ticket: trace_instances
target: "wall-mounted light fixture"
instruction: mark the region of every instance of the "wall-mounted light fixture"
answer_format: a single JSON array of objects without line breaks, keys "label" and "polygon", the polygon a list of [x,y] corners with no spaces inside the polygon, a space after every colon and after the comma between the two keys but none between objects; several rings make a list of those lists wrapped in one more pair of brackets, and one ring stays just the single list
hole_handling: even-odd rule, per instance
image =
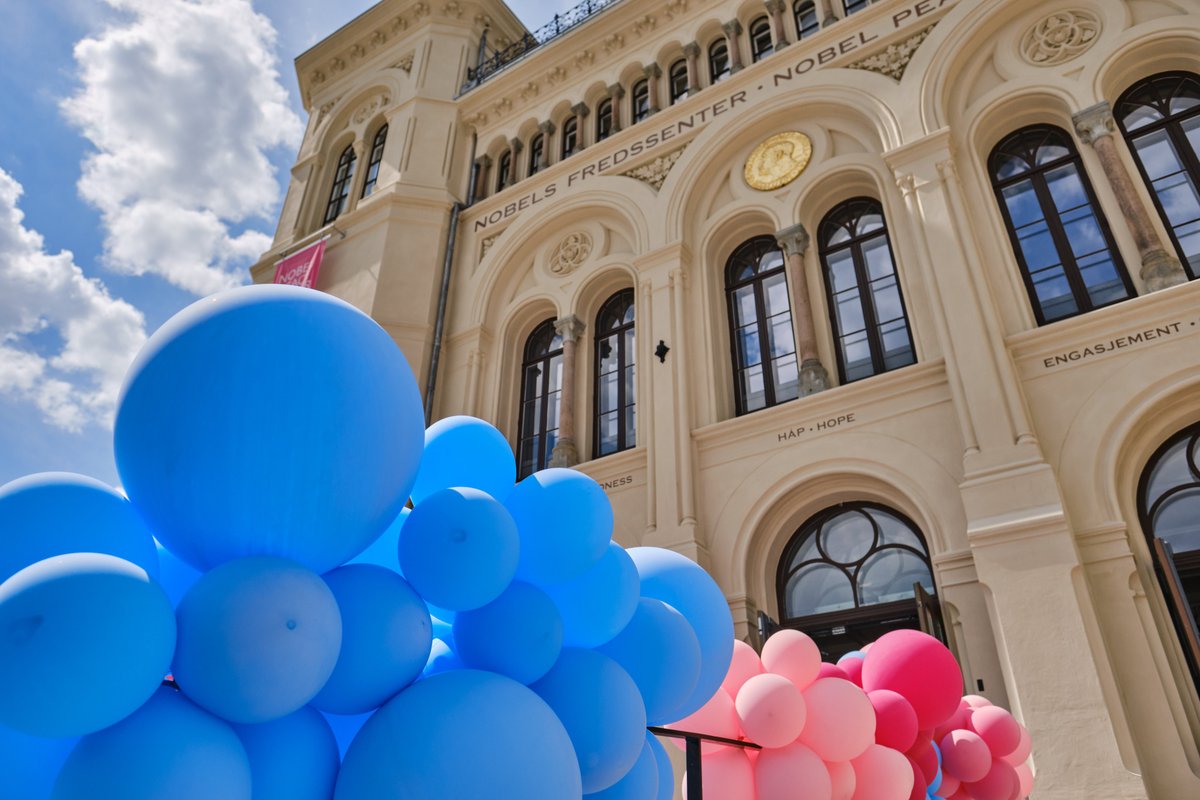
[{"label": "wall-mounted light fixture", "polygon": [[670,349],[661,338],[653,355],[659,358],[660,363],[665,363],[666,356]]}]

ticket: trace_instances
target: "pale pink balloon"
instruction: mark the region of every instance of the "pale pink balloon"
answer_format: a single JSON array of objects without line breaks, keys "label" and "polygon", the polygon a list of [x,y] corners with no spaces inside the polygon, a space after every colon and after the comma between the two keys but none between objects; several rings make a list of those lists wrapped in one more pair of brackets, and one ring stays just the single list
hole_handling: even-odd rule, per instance
[{"label": "pale pink balloon", "polygon": [[944,722],[935,728],[933,738],[935,741],[939,741],[948,733],[953,730],[962,729],[969,729],[969,720],[970,716],[973,712],[973,708],[963,700],[961,700],[958,709]]},{"label": "pale pink balloon", "polygon": [[765,643],[762,652],[762,663],[765,671],[784,676],[793,682],[799,689],[804,690],[817,678],[821,665],[820,651],[816,643],[807,635],[795,629],[783,629],[773,634]]},{"label": "pale pink balloon", "polygon": [[983,779],[992,767],[992,756],[985,742],[976,733],[964,730],[950,731],[939,744],[942,756],[942,766],[945,773],[954,776],[964,783],[971,783]]},{"label": "pale pink balloon", "polygon": [[794,800],[799,797],[808,800],[832,800],[832,779],[823,761],[810,749],[800,743],[794,743],[786,747],[763,750],[754,766],[755,779],[757,790],[757,800]]},{"label": "pale pink balloon", "polygon": [[916,715],[911,706],[902,696],[889,690],[879,690],[867,693],[876,714],[876,743],[904,752],[915,744],[918,733]]},{"label": "pale pink balloon", "polygon": [[826,762],[825,765],[830,775],[832,787],[832,800],[852,800],[856,786],[856,776],[852,764],[848,761],[840,762]]},{"label": "pale pink balloon", "polygon": [[[699,709],[690,716],[666,726],[673,729],[707,734],[732,739],[740,738],[741,732],[733,699],[723,689],[718,688],[710,699]],[[705,743],[701,745],[703,753],[708,754],[728,749],[728,747],[717,743]],[[670,741],[680,750],[686,750],[685,740],[672,737]]]},{"label": "pale pink balloon", "polygon": [[1021,727],[1007,710],[994,706],[974,709],[970,719],[970,728],[982,738],[995,758],[1000,758],[1014,752],[1021,743]]},{"label": "pale pink balloon", "polygon": [[733,654],[728,672],[722,684],[723,688],[729,693],[731,697],[736,697],[739,689],[749,678],[763,673],[763,667],[758,654],[748,643],[740,640],[735,640]]},{"label": "pale pink balloon", "polygon": [[852,800],[908,800],[914,786],[914,776],[913,767],[903,753],[873,743],[864,753],[851,761],[856,775],[856,788]]},{"label": "pale pink balloon", "polygon": [[[721,798],[729,800],[752,800],[756,797],[755,788],[754,769],[741,748],[723,747],[721,751],[702,756],[702,777],[705,798]],[[683,799],[687,798],[687,780],[685,771],[683,782]]]},{"label": "pale pink balloon", "polygon": [[1015,771],[1018,778],[1020,790],[1020,797],[1024,798],[1029,796],[1032,792],[1033,786],[1033,775],[1031,766],[1025,762],[1015,767]]},{"label": "pale pink balloon", "polygon": [[939,640],[917,630],[900,629],[888,632],[879,638],[866,656],[862,674],[862,685],[865,690],[889,689],[902,695],[912,706],[917,715],[919,727],[932,729],[944,723],[959,707],[963,682],[961,671],[952,653]]},{"label": "pale pink balloon", "polygon": [[942,783],[938,791],[939,795],[945,798],[952,796],[960,788],[961,784],[960,780],[948,774],[943,771]]},{"label": "pale pink balloon", "polygon": [[988,707],[993,705],[990,700],[980,695],[971,694],[969,695],[965,695],[961,700],[974,709]]},{"label": "pale pink balloon", "polygon": [[875,742],[875,711],[868,697],[860,688],[845,680],[827,678],[816,681],[803,692],[807,710],[807,720],[799,739],[826,761],[848,761],[860,755]]},{"label": "pale pink balloon", "polygon": [[1019,726],[1020,732],[1020,742],[1014,751],[1001,758],[1014,767],[1016,767],[1024,763],[1030,756],[1032,749],[1032,743],[1030,735],[1027,729],[1023,726]]},{"label": "pale pink balloon", "polygon": [[989,770],[983,779],[975,782],[964,782],[964,786],[975,800],[1017,800],[1020,789],[1020,782],[1017,774],[1012,766],[999,759],[994,759]]},{"label": "pale pink balloon", "polygon": [[804,727],[806,720],[806,705],[800,690],[789,680],[781,675],[767,673],[752,677],[743,684],[735,699],[735,706],[742,731],[749,740],[766,748],[781,748],[794,742]]}]

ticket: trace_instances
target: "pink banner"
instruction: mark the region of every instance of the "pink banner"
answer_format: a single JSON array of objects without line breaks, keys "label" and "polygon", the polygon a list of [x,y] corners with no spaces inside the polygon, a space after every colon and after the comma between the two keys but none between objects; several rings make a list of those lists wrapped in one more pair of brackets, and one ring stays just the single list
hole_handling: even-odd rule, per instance
[{"label": "pink banner", "polygon": [[303,286],[309,288],[315,288],[318,274],[323,258],[326,242],[325,238],[316,243],[293,254],[278,262],[273,283]]}]

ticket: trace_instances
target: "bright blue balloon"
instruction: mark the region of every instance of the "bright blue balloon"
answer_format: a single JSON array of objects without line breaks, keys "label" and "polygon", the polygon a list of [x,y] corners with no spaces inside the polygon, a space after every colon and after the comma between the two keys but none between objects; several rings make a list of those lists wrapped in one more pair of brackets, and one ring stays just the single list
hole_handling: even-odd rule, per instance
[{"label": "bright blue balloon", "polygon": [[[625,550],[614,542],[610,542],[604,554],[598,562],[578,577],[562,583],[548,584],[542,587],[557,605],[563,620],[564,646],[594,648],[612,639],[628,624],[637,607],[640,590],[640,582],[636,568]],[[597,602],[597,598],[604,598],[604,602]]]},{"label": "bright blue balloon", "polygon": [[351,743],[361,728],[375,711],[367,713],[347,716],[320,712],[334,733],[337,743],[339,755],[339,763],[344,756]]},{"label": "bright blue balloon", "polygon": [[341,645],[342,625],[335,597],[321,578],[298,563],[279,558],[260,556],[231,561],[205,574],[184,597],[177,610],[179,637],[172,675],[189,699],[209,711],[233,723],[254,724],[273,720],[298,710],[316,695],[333,671]]},{"label": "bright blue balloon", "polygon": [[930,794],[936,794],[941,787],[943,782],[942,761],[942,755],[939,747],[936,742],[930,742],[933,748],[937,757],[938,768],[935,777],[928,788]]},{"label": "bright blue balloon", "polygon": [[162,686],[144,706],[117,725],[82,738],[66,760],[53,791],[53,800],[95,800],[99,798],[169,798],[173,800],[251,800],[251,769],[244,747],[230,726],[187,701],[178,690]]},{"label": "bright blue balloon", "polygon": [[55,556],[26,567],[0,585],[0,722],[25,733],[54,738],[82,735],[113,725],[139,708],[153,694],[168,671],[176,641],[176,621],[166,594],[139,566],[107,554],[77,553]]},{"label": "bright blue balloon", "polygon": [[135,564],[156,578],[160,569],[152,534],[126,497],[108,485],[87,476],[62,472],[47,472],[22,477],[0,487],[0,583],[27,566],[52,556],[78,552],[107,553]]},{"label": "bright blue balloon", "polygon": [[584,796],[584,800],[656,800],[659,793],[659,770],[655,755],[648,740],[644,741],[641,753],[631,770],[616,783],[604,790]]},{"label": "bright blue balloon", "polygon": [[524,685],[493,673],[469,670],[446,673],[419,681],[383,706],[363,727],[346,754],[337,784],[335,800],[363,800],[367,798],[403,798],[407,800],[456,800],[470,798],[500,798],[515,800],[568,800],[581,797],[580,776],[568,734],[549,707]]},{"label": "bright blue balloon", "polygon": [[562,649],[563,629],[561,618],[553,601],[536,586],[515,580],[497,599],[483,607],[458,614],[453,624],[453,639],[456,652],[467,667],[497,672],[526,685],[543,677],[555,663]]},{"label": "bright blue balloon", "polygon": [[177,607],[179,603],[187,592],[203,574],[176,556],[160,544],[156,542],[159,564],[158,581],[168,596],[173,607]]},{"label": "bright blue balloon", "polygon": [[358,714],[377,708],[419,676],[428,659],[432,637],[430,616],[423,601],[405,580],[396,573],[376,565],[356,564],[336,569],[322,576],[336,599],[342,622],[342,643],[335,667],[327,682],[310,702],[315,708],[337,714]]},{"label": "bright blue balloon", "polygon": [[403,508],[395,519],[378,539],[365,550],[346,563],[351,564],[374,564],[399,573],[398,554],[398,547],[400,531],[411,510],[407,508]]},{"label": "bright blue balloon", "polygon": [[646,738],[654,754],[658,772],[658,792],[654,800],[670,800],[674,797],[675,783],[674,767],[666,750],[656,737],[648,732]]},{"label": "bright blue balloon", "polygon": [[429,657],[421,675],[422,680],[440,673],[466,669],[466,666],[456,652],[452,640],[440,638],[433,640]]},{"label": "bright blue balloon", "polygon": [[125,491],[161,542],[187,562],[203,570],[249,554],[291,558],[321,574],[355,556],[382,534],[406,502],[418,468],[424,433],[423,402],[405,357],[387,332],[360,310],[325,293],[285,285],[257,285],[227,291],[192,304],[153,334],[129,369],[119,402],[114,435],[116,461]]},{"label": "bright blue balloon", "polygon": [[470,416],[454,416],[438,420],[426,430],[424,448],[419,471],[411,493],[414,506],[439,490],[454,487],[468,487],[477,489],[497,498],[502,498],[511,490],[516,481],[516,465],[512,449],[503,435],[495,427],[484,421]]},{"label": "bright blue balloon", "polygon": [[510,583],[516,571],[521,546],[515,524],[505,507],[484,492],[468,488],[453,488],[436,492],[415,507],[402,528],[399,543],[399,561],[403,575],[429,604],[454,611],[478,608],[497,598]]},{"label": "bright blue balloon", "polygon": [[327,800],[332,796],[340,763],[338,746],[334,733],[320,712],[307,706],[294,713],[270,722],[254,725],[235,725],[234,729],[245,749],[251,769],[254,800]]},{"label": "bright blue balloon", "polygon": [[613,517],[611,505],[602,488],[588,476],[571,469],[552,468],[533,473],[515,486],[503,501],[520,531],[520,565],[516,575],[522,580],[539,585],[558,583],[579,577],[603,557],[611,540]]},{"label": "bright blue balloon", "polygon": [[662,725],[676,721],[687,715],[678,713],[693,691],[700,675],[701,661],[700,647],[696,635],[687,621],[677,610],[658,600],[642,598],[629,625],[611,641],[597,649],[612,658],[626,670],[636,683],[645,703],[648,725]]},{"label": "bright blue balloon", "polygon": [[530,687],[549,704],[569,734],[577,756],[585,792],[594,793],[608,788],[621,779],[635,764],[642,749],[646,725],[646,715],[642,699],[632,678],[612,659],[595,651],[567,647],[548,674]]},{"label": "bright blue balloon", "polygon": [[0,786],[4,796],[24,800],[47,800],[50,796],[58,772],[78,740],[74,737],[51,739],[25,734],[0,724]]},{"label": "bright blue balloon", "polygon": [[628,550],[640,575],[642,596],[661,600],[679,611],[693,628],[700,645],[701,659],[700,677],[694,689],[679,711],[680,717],[690,715],[704,705],[722,683],[732,658],[733,644],[733,623],[729,606],[719,586],[699,565],[679,553],[659,548],[640,547]]}]

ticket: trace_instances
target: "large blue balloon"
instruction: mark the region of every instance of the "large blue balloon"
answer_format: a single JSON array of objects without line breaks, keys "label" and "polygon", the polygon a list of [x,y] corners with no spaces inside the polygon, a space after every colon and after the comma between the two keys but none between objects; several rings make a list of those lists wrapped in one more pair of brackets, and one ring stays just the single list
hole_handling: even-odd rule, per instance
[{"label": "large blue balloon", "polygon": [[549,704],[569,734],[578,759],[585,793],[592,793],[607,789],[622,778],[635,764],[642,749],[646,725],[646,715],[642,699],[632,678],[611,658],[591,650],[566,648],[548,674],[530,687]]},{"label": "large blue balloon", "polygon": [[659,794],[659,770],[655,755],[648,740],[643,743],[642,751],[632,769],[621,779],[607,789],[585,796],[584,800],[656,800]]},{"label": "large blue balloon", "polygon": [[680,553],[659,548],[639,547],[628,551],[639,572],[642,595],[663,601],[681,613],[692,627],[700,646],[701,660],[700,676],[694,689],[679,710],[680,717],[689,715],[704,705],[722,683],[731,662],[733,649],[733,622],[728,604],[720,588],[704,569]]},{"label": "large blue balloon", "polygon": [[0,583],[27,566],[52,556],[78,552],[106,553],[138,565],[152,577],[157,577],[159,568],[155,545],[151,533],[126,497],[108,485],[87,476],[61,472],[49,472],[30,475],[0,486]]},{"label": "large blue balloon", "polygon": [[24,800],[47,800],[50,796],[55,780],[62,765],[77,742],[76,737],[52,739],[25,734],[0,724],[0,791],[4,796]]},{"label": "large blue balloon", "polygon": [[158,581],[167,594],[173,607],[177,607],[183,597],[203,574],[176,556],[160,544],[156,542],[159,564]]},{"label": "large blue balloon", "polygon": [[500,798],[515,800],[568,800],[581,797],[580,776],[568,734],[547,704],[526,687],[501,675],[473,670],[444,673],[418,682],[387,703],[365,724],[346,754],[337,784],[335,800],[363,800],[367,798],[401,798],[408,800],[454,800],[470,798]]},{"label": "large blue balloon", "polygon": [[333,671],[341,645],[342,627],[338,606],[332,592],[319,576],[295,562],[273,557],[251,557],[226,563],[205,574],[184,597],[177,610],[179,637],[173,673],[183,692],[197,704],[227,720],[247,724],[266,722],[296,711],[316,695]]},{"label": "large blue balloon", "polygon": [[466,666],[456,652],[453,641],[441,638],[433,639],[429,657],[421,675],[422,679],[445,672],[466,669]]},{"label": "large blue balloon", "polygon": [[[562,583],[548,584],[542,587],[557,605],[563,620],[563,646],[594,648],[612,639],[629,623],[637,607],[640,590],[638,573],[631,559],[622,547],[614,542],[610,542],[605,553],[598,562],[578,577]],[[597,602],[597,598],[603,598],[603,602]]]},{"label": "large blue balloon", "polygon": [[614,520],[611,505],[602,488],[591,478],[575,470],[552,468],[534,473],[517,484],[503,501],[520,531],[520,564],[517,575],[520,579],[539,585],[558,583],[580,576],[602,558],[611,539]]},{"label": "large blue balloon", "polygon": [[375,711],[362,714],[347,716],[331,714],[320,712],[334,733],[338,745],[339,761],[343,758],[351,743],[361,728]]},{"label": "large blue balloon", "polygon": [[82,738],[64,763],[53,792],[53,800],[94,800],[101,798],[196,800],[251,800],[251,769],[244,747],[230,726],[194,705],[172,688],[163,687],[138,711],[115,726]]},{"label": "large blue balloon", "polygon": [[657,797],[653,800],[670,800],[674,797],[675,783],[674,769],[667,752],[661,743],[653,734],[647,733],[646,738],[654,754],[658,772],[658,790]]},{"label": "large blue balloon", "polygon": [[516,571],[521,546],[516,527],[507,510],[489,495],[471,488],[452,488],[436,492],[414,508],[402,528],[399,543],[399,561],[402,573],[428,603],[454,611],[478,608],[497,598],[510,583]]},{"label": "large blue balloon", "polygon": [[0,585],[0,722],[23,732],[46,737],[66,737],[90,733],[117,723],[149,699],[169,669],[176,640],[175,618],[167,596],[142,568],[113,556],[91,552],[54,556],[25,568]]},{"label": "large blue balloon", "polygon": [[436,422],[425,431],[425,445],[417,478],[411,494],[413,503],[418,504],[436,491],[453,487],[468,487],[478,489],[497,498],[503,498],[516,482],[516,467],[513,452],[505,437],[495,427],[484,421],[470,416],[452,416]]},{"label": "large blue balloon", "polygon": [[251,767],[254,800],[327,800],[332,796],[340,763],[339,749],[334,733],[320,712],[307,706],[294,713],[270,722],[254,725],[239,725],[234,728],[245,749]]},{"label": "large blue balloon", "polygon": [[125,491],[161,542],[186,561],[203,570],[246,555],[273,555],[293,559],[322,574],[362,551],[394,520],[407,499],[418,468],[424,433],[421,397],[407,362],[390,336],[367,315],[330,295],[297,287],[260,285],[236,289],[201,300],[173,317],[150,338],[128,372],[116,418],[114,440],[116,461]]},{"label": "large blue balloon", "polygon": [[398,556],[398,547],[400,531],[411,510],[407,508],[403,508],[395,519],[378,539],[365,550],[346,563],[351,564],[374,564],[395,571],[399,571]]},{"label": "large blue balloon", "polygon": [[648,725],[663,725],[681,719],[680,709],[690,696],[699,678],[701,665],[700,648],[695,634],[688,622],[679,612],[659,600],[642,598],[629,625],[612,640],[598,649],[619,663],[635,681],[645,703]]},{"label": "large blue balloon", "polygon": [[453,625],[453,638],[456,651],[467,667],[497,672],[525,684],[538,680],[552,668],[562,649],[563,629],[561,618],[555,604],[543,591],[528,583],[514,581],[499,598],[481,608],[458,614]]},{"label": "large blue balloon", "polygon": [[336,569],[323,576],[337,602],[342,622],[342,644],[333,673],[310,703],[320,710],[340,714],[358,714],[377,708],[419,676],[428,659],[432,637],[430,616],[423,601],[404,579],[394,572],[375,565],[355,564]]}]

